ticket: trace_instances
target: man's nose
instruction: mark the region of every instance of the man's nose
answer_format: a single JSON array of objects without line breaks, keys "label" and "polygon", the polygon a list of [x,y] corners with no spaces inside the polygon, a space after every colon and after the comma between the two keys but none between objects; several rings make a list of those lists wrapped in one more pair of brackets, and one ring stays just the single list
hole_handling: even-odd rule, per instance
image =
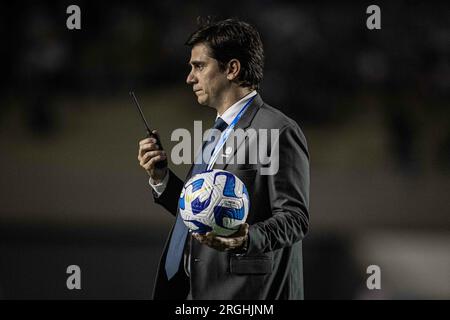
[{"label": "man's nose", "polygon": [[193,74],[192,71],[188,74],[186,81],[187,84],[191,84],[195,83],[195,79]]}]

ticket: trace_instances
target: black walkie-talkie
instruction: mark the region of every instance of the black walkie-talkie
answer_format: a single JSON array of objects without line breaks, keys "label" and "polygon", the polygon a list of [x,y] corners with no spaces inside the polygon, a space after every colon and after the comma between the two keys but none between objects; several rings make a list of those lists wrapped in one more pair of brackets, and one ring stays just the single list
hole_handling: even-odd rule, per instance
[{"label": "black walkie-talkie", "polygon": [[[156,135],[152,133],[151,129],[150,129],[142,110],[133,91],[128,92],[133,99],[133,101],[137,108],[145,126],[147,133],[147,137],[149,138],[151,137],[157,140],[157,144],[159,145],[159,149],[163,151],[163,148],[161,142]],[[167,167],[167,159],[165,159],[161,161],[158,161],[155,165],[156,168],[161,169],[165,167]]]}]

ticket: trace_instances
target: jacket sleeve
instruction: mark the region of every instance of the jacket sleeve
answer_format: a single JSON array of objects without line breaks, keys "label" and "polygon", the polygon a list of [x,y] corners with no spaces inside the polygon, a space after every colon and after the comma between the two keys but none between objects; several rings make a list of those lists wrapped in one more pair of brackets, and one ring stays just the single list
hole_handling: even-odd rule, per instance
[{"label": "jacket sleeve", "polygon": [[158,197],[154,191],[153,192],[154,199],[155,203],[160,204],[173,215],[176,216],[178,207],[178,200],[184,184],[182,180],[179,178],[169,169],[168,172],[169,176],[168,183],[163,193]]},{"label": "jacket sleeve", "polygon": [[250,225],[247,254],[254,254],[267,252],[290,246],[296,242],[302,240],[305,236],[307,232],[309,224],[309,194],[310,180],[309,157],[306,140],[298,125],[290,125],[280,130],[279,139],[279,148],[278,157],[272,154],[272,161],[278,161],[278,172],[268,176],[267,183],[270,205],[271,203],[272,216],[266,220]]}]

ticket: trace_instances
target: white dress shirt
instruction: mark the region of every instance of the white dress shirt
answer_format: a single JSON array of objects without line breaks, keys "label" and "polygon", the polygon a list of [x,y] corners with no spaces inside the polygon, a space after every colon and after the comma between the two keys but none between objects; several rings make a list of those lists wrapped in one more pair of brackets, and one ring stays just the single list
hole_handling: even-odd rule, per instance
[{"label": "white dress shirt", "polygon": [[[221,115],[217,114],[216,119],[220,117],[229,125],[248,101],[258,93],[254,90],[245,96],[230,107]],[[153,189],[158,198],[164,191],[168,183],[169,178],[169,174],[167,173],[163,180],[156,185],[150,177],[149,182],[150,185]]]}]

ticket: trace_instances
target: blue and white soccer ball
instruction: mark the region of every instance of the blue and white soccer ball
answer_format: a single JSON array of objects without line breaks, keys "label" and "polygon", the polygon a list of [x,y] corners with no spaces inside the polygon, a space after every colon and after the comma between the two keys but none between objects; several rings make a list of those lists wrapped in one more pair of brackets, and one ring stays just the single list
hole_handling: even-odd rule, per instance
[{"label": "blue and white soccer ball", "polygon": [[214,169],[196,175],[186,182],[182,190],[179,200],[179,207],[181,216],[184,222],[191,231],[203,234],[212,231],[221,236],[227,236],[235,233],[246,220],[248,215],[250,205],[248,192],[243,182],[235,175],[227,171]]}]

